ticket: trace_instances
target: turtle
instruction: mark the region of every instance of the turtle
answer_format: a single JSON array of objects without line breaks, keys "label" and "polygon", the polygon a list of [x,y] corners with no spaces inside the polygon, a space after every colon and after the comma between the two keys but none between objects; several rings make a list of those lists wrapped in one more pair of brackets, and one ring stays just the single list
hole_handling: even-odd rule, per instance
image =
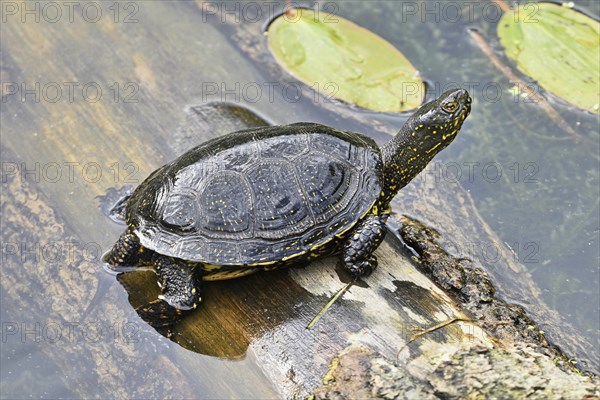
[{"label": "turtle", "polygon": [[201,303],[203,281],[228,279],[277,268],[305,266],[318,257],[339,255],[343,268],[354,278],[367,277],[377,266],[375,251],[385,237],[385,224],[391,212],[390,203],[396,194],[423,170],[437,153],[453,141],[471,110],[471,98],[465,89],[453,89],[420,107],[389,142],[380,147],[368,136],[315,123],[302,122],[283,126],[268,126],[242,130],[206,141],[153,172],[121,203],[127,228],[103,259],[109,268],[118,272],[133,267],[152,267],[162,292],[158,297],[137,309],[140,316],[155,328],[173,325]]}]

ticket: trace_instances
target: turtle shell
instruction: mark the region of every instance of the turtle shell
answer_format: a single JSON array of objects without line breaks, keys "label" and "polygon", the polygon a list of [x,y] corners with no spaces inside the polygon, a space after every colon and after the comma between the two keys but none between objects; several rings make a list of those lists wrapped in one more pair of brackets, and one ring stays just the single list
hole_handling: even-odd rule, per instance
[{"label": "turtle shell", "polygon": [[206,142],[152,173],[135,191],[128,201],[126,218],[144,247],[165,255],[201,263],[220,265],[258,265],[282,261],[301,255],[332,241],[335,236],[341,237],[372,209],[380,196],[382,185],[382,162],[380,150],[373,140],[363,135],[341,131],[318,124],[301,123],[286,126],[264,127],[239,131]]}]

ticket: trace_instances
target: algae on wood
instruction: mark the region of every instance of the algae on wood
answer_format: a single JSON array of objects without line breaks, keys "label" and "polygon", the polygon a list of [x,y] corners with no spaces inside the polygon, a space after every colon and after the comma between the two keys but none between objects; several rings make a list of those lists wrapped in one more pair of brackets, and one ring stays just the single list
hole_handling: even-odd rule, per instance
[{"label": "algae on wood", "polygon": [[393,359],[386,358],[367,348],[361,347],[348,347],[335,359],[321,386],[315,390],[311,399],[353,398],[407,399],[424,400],[451,399],[518,399],[522,398],[542,400],[549,399],[597,399],[600,392],[597,385],[590,381],[587,377],[569,374],[556,368],[550,359],[526,346],[519,346],[513,350],[475,346],[465,346],[449,358],[436,365],[431,374],[425,374]]}]

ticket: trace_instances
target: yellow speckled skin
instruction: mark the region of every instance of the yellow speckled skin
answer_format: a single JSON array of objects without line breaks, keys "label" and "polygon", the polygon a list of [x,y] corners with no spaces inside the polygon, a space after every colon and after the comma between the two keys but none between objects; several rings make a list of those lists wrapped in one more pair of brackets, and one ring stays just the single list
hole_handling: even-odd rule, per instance
[{"label": "yellow speckled skin", "polygon": [[382,151],[385,173],[384,193],[382,197],[382,203],[387,206],[395,195],[424,169],[434,156],[450,144],[461,128],[471,109],[471,99],[465,90],[455,90],[444,93],[436,100],[422,106],[405,124],[400,131],[390,142],[383,146]]}]

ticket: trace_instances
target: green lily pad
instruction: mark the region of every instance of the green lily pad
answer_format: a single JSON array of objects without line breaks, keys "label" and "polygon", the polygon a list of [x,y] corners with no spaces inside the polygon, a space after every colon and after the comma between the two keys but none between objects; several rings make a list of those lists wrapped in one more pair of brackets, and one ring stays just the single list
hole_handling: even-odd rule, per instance
[{"label": "green lily pad", "polygon": [[283,15],[273,21],[268,28],[268,45],[276,60],[292,75],[325,97],[333,97],[370,110],[386,112],[398,112],[416,108],[422,103],[425,90],[418,72],[403,54],[388,42],[375,34],[343,18],[305,9],[295,9],[290,11],[291,15]]},{"label": "green lily pad", "polygon": [[598,22],[583,14],[570,8],[550,3],[529,3],[518,7],[503,16],[498,25],[498,35],[508,57],[514,61],[522,72],[534,79],[545,89],[579,108],[595,113],[599,113],[600,91],[600,32]]}]

